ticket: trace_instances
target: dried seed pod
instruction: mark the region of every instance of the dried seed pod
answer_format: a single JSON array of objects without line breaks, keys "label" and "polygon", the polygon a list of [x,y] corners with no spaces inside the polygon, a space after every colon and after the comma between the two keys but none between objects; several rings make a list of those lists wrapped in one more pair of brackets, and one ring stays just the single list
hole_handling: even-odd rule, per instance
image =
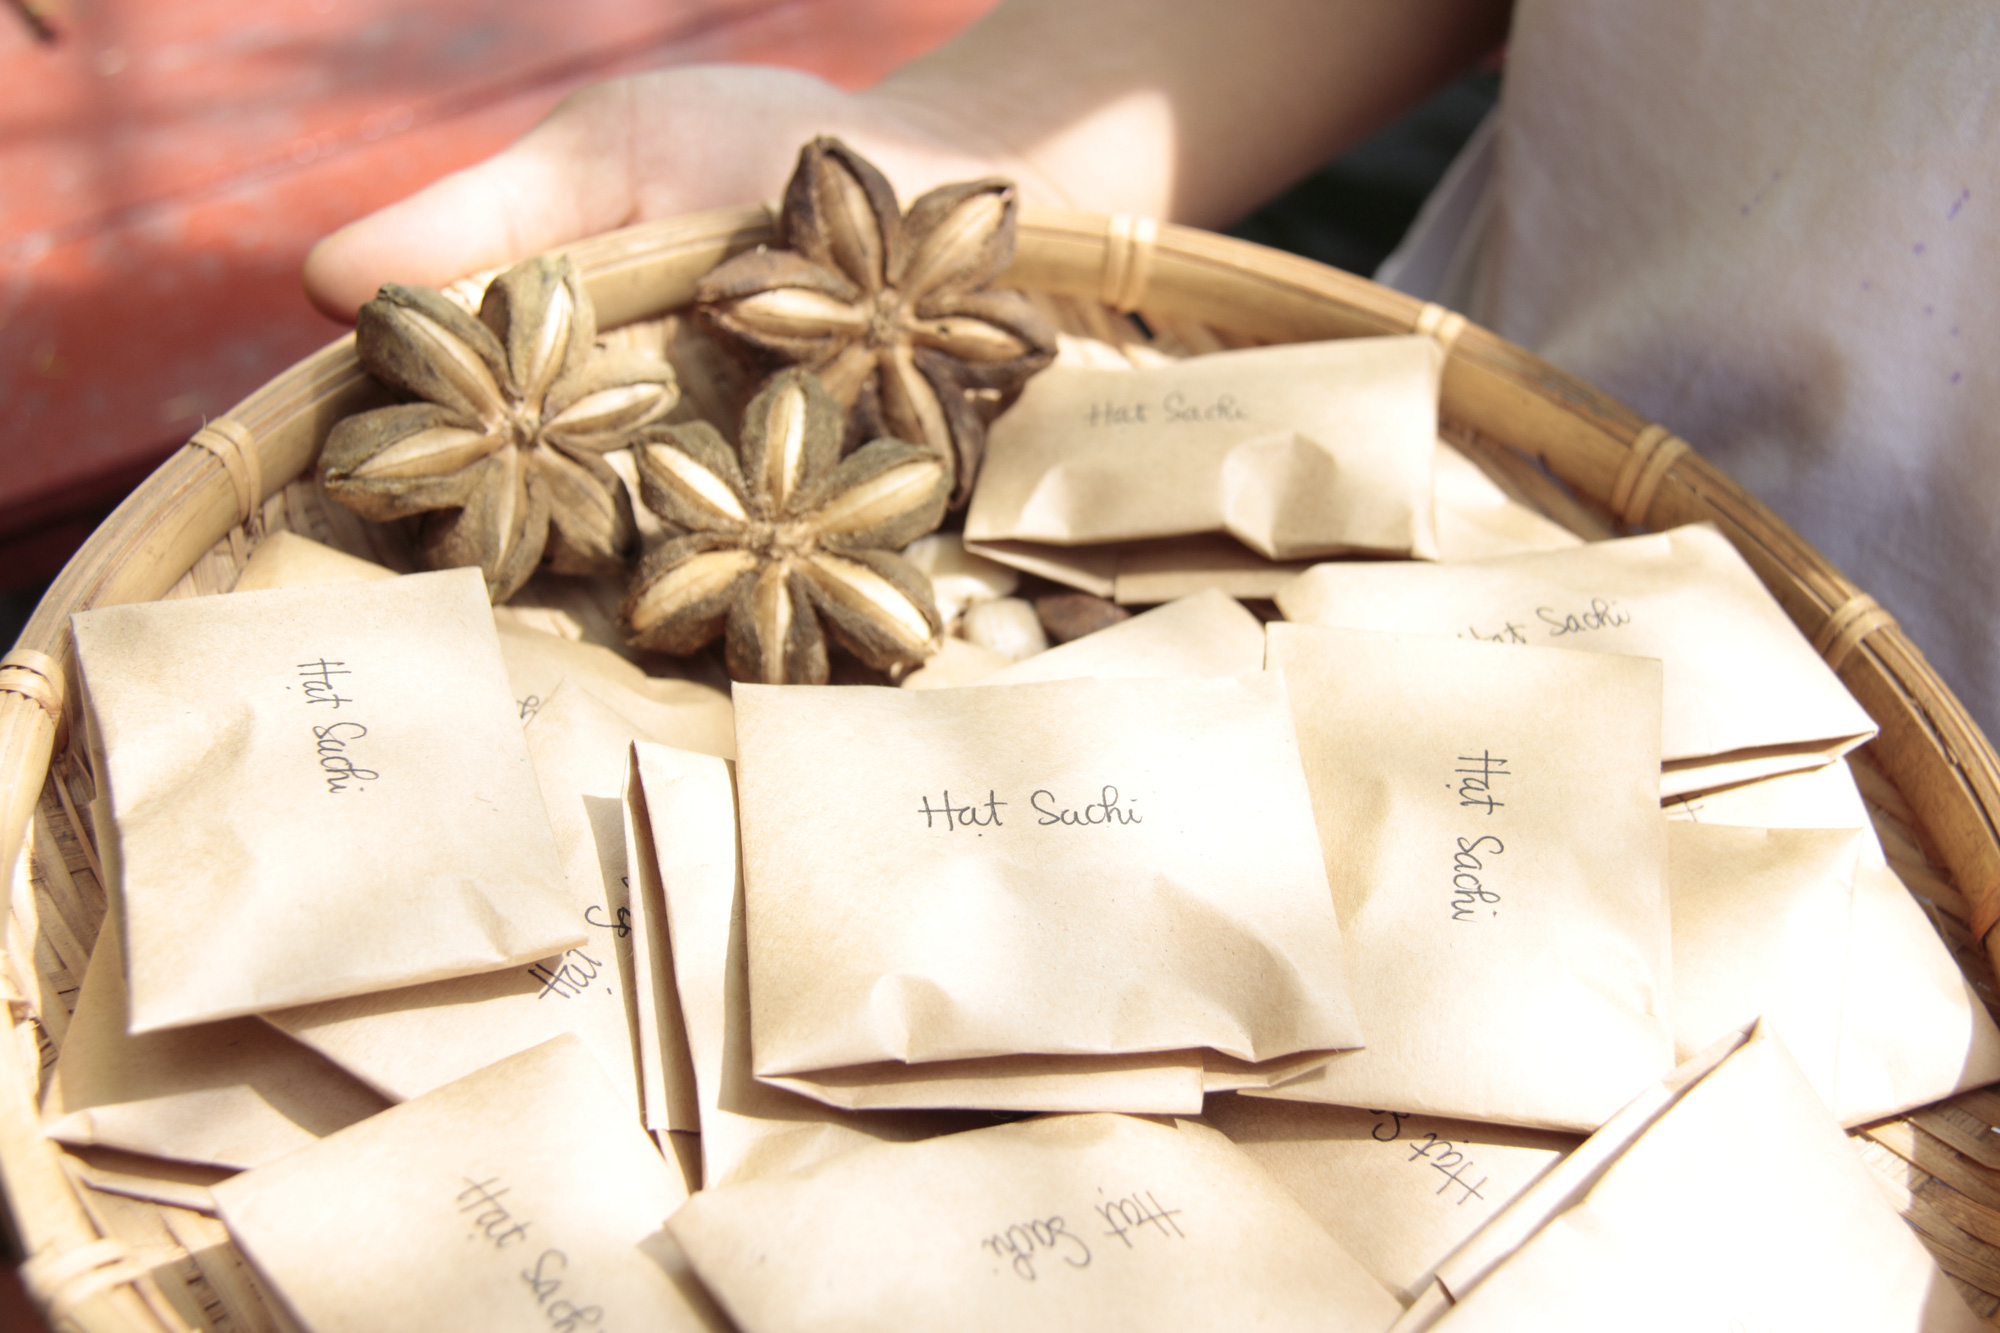
[{"label": "dried seed pod", "polygon": [[697,303],[713,325],[776,363],[797,364],[815,372],[851,418],[850,441],[887,435],[928,446],[954,473],[953,506],[966,503],[984,450],[984,423],[967,398],[969,388],[1011,391],[1055,356],[1055,332],[1020,293],[983,290],[1012,260],[1017,206],[1011,182],[988,179],[938,187],[901,214],[886,177],[836,139],[820,138],[805,146],[787,190],[779,228],[785,250],[759,249],[734,257],[707,275],[697,287]]},{"label": "dried seed pod", "polygon": [[427,512],[422,553],[432,568],[473,565],[482,569],[494,601],[506,600],[542,563],[565,573],[611,572],[621,567],[638,537],[625,485],[601,455],[630,445],[644,428],[665,418],[679,398],[670,365],[629,351],[602,353],[595,348],[595,318],[579,276],[567,258],[540,257],[515,266],[489,283],[476,318],[434,291],[390,285],[362,309],[357,323],[357,356],[375,377],[427,401],[394,405],[344,419],[332,430],[320,461],[319,477],[331,496],[367,518],[384,521]]},{"label": "dried seed pod", "polygon": [[877,670],[916,664],[934,651],[942,629],[926,577],[892,551],[938,525],[949,485],[944,467],[931,452],[899,440],[876,440],[842,460],[837,453],[843,428],[839,407],[814,377],[794,369],[780,373],[745,409],[743,446],[735,451],[706,423],[657,428],[636,449],[642,501],[663,519],[689,533],[660,546],[644,560],[620,614],[621,626],[636,647],[685,654],[725,634],[725,660],[734,678],[763,683],[824,683],[829,675],[828,634]]}]

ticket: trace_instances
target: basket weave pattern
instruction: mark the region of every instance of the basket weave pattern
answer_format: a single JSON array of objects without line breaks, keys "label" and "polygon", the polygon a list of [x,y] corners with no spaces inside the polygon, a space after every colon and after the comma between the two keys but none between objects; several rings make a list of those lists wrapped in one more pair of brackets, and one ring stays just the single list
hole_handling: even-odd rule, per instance
[{"label": "basket weave pattern", "polygon": [[[1515,496],[1591,539],[1709,519],[1733,542],[1882,728],[1853,764],[1890,859],[1992,1008],[1998,1000],[1982,943],[2000,912],[2000,760],[1891,618],[1778,519],[1670,433],[1456,315],[1316,264],[1208,234],[1148,222],[1028,210],[1008,283],[1024,289],[1062,329],[1122,348],[1142,343],[1171,356],[1304,339],[1428,332],[1448,348],[1441,410],[1446,435]],[[9,1039],[0,1050],[0,1183],[28,1257],[23,1277],[55,1327],[85,1330],[278,1329],[254,1279],[217,1221],[201,1210],[203,1170],[188,1169],[185,1206],[121,1195],[116,1154],[64,1151],[40,1135],[35,1101],[62,1041],[91,947],[108,913],[102,873],[83,815],[95,791],[80,744],[69,613],[89,606],[229,591],[258,540],[285,529],[396,568],[410,568],[402,538],[327,503],[310,479],[313,459],[335,419],[383,400],[355,362],[350,337],[305,360],[207,428],[128,499],[65,570],[0,668],[0,855],[13,867],[0,970]],[[1883,1188],[1984,1318],[2000,1311],[2000,1093],[1976,1092],[1854,1133],[1852,1142]],[[574,246],[605,329],[668,318],[691,299],[695,279],[728,254],[771,238],[768,214],[756,209],[712,213],[633,228]]]}]

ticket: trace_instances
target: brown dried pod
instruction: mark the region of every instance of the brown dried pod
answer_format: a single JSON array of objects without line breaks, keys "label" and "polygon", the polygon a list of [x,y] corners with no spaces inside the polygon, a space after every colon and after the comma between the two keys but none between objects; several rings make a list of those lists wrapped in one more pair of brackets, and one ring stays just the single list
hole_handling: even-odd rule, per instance
[{"label": "brown dried pod", "polygon": [[426,513],[421,550],[431,568],[479,566],[496,603],[513,594],[541,563],[562,573],[605,573],[621,569],[637,539],[629,497],[603,453],[630,445],[640,429],[664,418],[679,399],[672,367],[655,357],[597,349],[594,313],[574,267],[566,257],[538,257],[509,268],[487,286],[477,318],[433,290],[390,284],[360,310],[356,354],[373,376],[421,400],[360,413],[336,423],[322,454],[318,475],[330,496],[365,517],[381,522]]},{"label": "brown dried pod", "polygon": [[841,459],[842,409],[815,377],[798,369],[780,372],[745,410],[740,451],[704,422],[653,428],[635,448],[642,502],[682,533],[646,556],[620,613],[621,626],[635,647],[686,655],[725,635],[725,660],[734,679],[762,683],[825,683],[829,673],[826,639],[828,632],[868,665],[883,670],[918,663],[935,651],[942,629],[926,577],[894,551],[939,525],[944,511],[950,475],[935,453],[904,441],[879,438]]},{"label": "brown dried pod", "polygon": [[938,187],[900,213],[892,188],[876,167],[835,138],[817,138],[804,147],[786,192],[780,223],[781,249],[759,248],[726,261],[697,285],[696,303],[712,324],[775,363],[797,364],[816,373],[854,420],[853,438],[886,435],[925,444],[954,471],[953,507],[966,503],[984,450],[984,423],[967,398],[968,389],[1012,390],[1054,358],[1056,333],[1021,294],[985,289],[1013,258],[1017,207],[1013,183],[995,177]]}]

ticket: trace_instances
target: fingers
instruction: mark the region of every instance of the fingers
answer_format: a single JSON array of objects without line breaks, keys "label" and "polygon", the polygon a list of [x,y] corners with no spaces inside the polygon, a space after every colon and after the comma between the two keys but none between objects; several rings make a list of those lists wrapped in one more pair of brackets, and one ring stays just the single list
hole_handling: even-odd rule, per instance
[{"label": "fingers", "polygon": [[490,159],[454,174],[321,240],[307,256],[303,277],[308,296],[325,314],[346,320],[387,281],[439,287],[467,273],[507,265],[522,257],[628,222],[633,212],[629,143],[632,110],[630,90],[614,82],[596,87],[565,101],[528,135]]},{"label": "fingers", "polygon": [[798,71],[746,66],[689,66],[599,84],[569,98],[518,142],[486,161],[452,175],[325,238],[308,254],[303,275],[308,296],[323,312],[345,321],[387,281],[436,286],[619,226],[699,210],[777,200],[803,141],[819,133],[842,135],[885,170],[906,198],[941,181],[986,175],[999,165],[983,147],[957,145],[915,107],[845,91]]}]

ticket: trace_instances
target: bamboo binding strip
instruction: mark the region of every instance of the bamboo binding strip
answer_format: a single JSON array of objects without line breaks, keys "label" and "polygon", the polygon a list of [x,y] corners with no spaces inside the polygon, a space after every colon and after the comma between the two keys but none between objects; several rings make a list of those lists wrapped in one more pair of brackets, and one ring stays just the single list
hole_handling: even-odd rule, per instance
[{"label": "bamboo binding strip", "polygon": [[[1215,346],[1417,332],[1435,337],[1445,354],[1441,414],[1456,438],[1467,437],[1581,529],[1715,521],[1883,728],[1867,754],[1883,775],[1872,792],[1905,877],[1931,883],[1946,934],[1977,954],[2000,910],[2000,759],[1893,620],[1788,527],[1670,432],[1457,315],[1311,262],[1224,237],[1132,217],[1110,218],[1024,209],[1011,283],[1104,312],[1142,312],[1151,327],[1193,329]],[[77,807],[87,796],[86,763],[64,759],[68,614],[94,605],[224,589],[267,520],[281,528],[332,422],[380,399],[355,362],[349,337],[306,359],[207,426],[117,509],[58,578],[0,670],[0,853],[17,859],[32,825],[40,857],[45,833],[60,826],[74,834],[78,875],[95,859]],[[40,1302],[76,1330],[178,1330],[186,1326],[126,1245],[107,1234],[62,1153],[40,1136],[33,1098],[37,1039],[58,1040],[66,1014],[42,1015],[38,977],[16,977],[28,988],[7,996],[12,1039],[0,1053],[0,1183],[30,1259],[25,1272]],[[729,254],[772,239],[771,213],[750,207],[678,218],[610,233],[573,246],[605,328],[666,315],[690,301],[696,279]],[[1910,1215],[1951,1273],[2000,1299],[2000,1250],[1925,1211],[1926,1183],[2000,1167],[2000,1156],[1949,1107],[1868,1129],[1864,1145],[1910,1173]],[[37,928],[16,892],[9,936]],[[1991,1185],[1993,1209],[1981,1226],[2000,1239],[2000,1185]],[[2000,1124],[1998,1096],[1983,1123]]]}]

